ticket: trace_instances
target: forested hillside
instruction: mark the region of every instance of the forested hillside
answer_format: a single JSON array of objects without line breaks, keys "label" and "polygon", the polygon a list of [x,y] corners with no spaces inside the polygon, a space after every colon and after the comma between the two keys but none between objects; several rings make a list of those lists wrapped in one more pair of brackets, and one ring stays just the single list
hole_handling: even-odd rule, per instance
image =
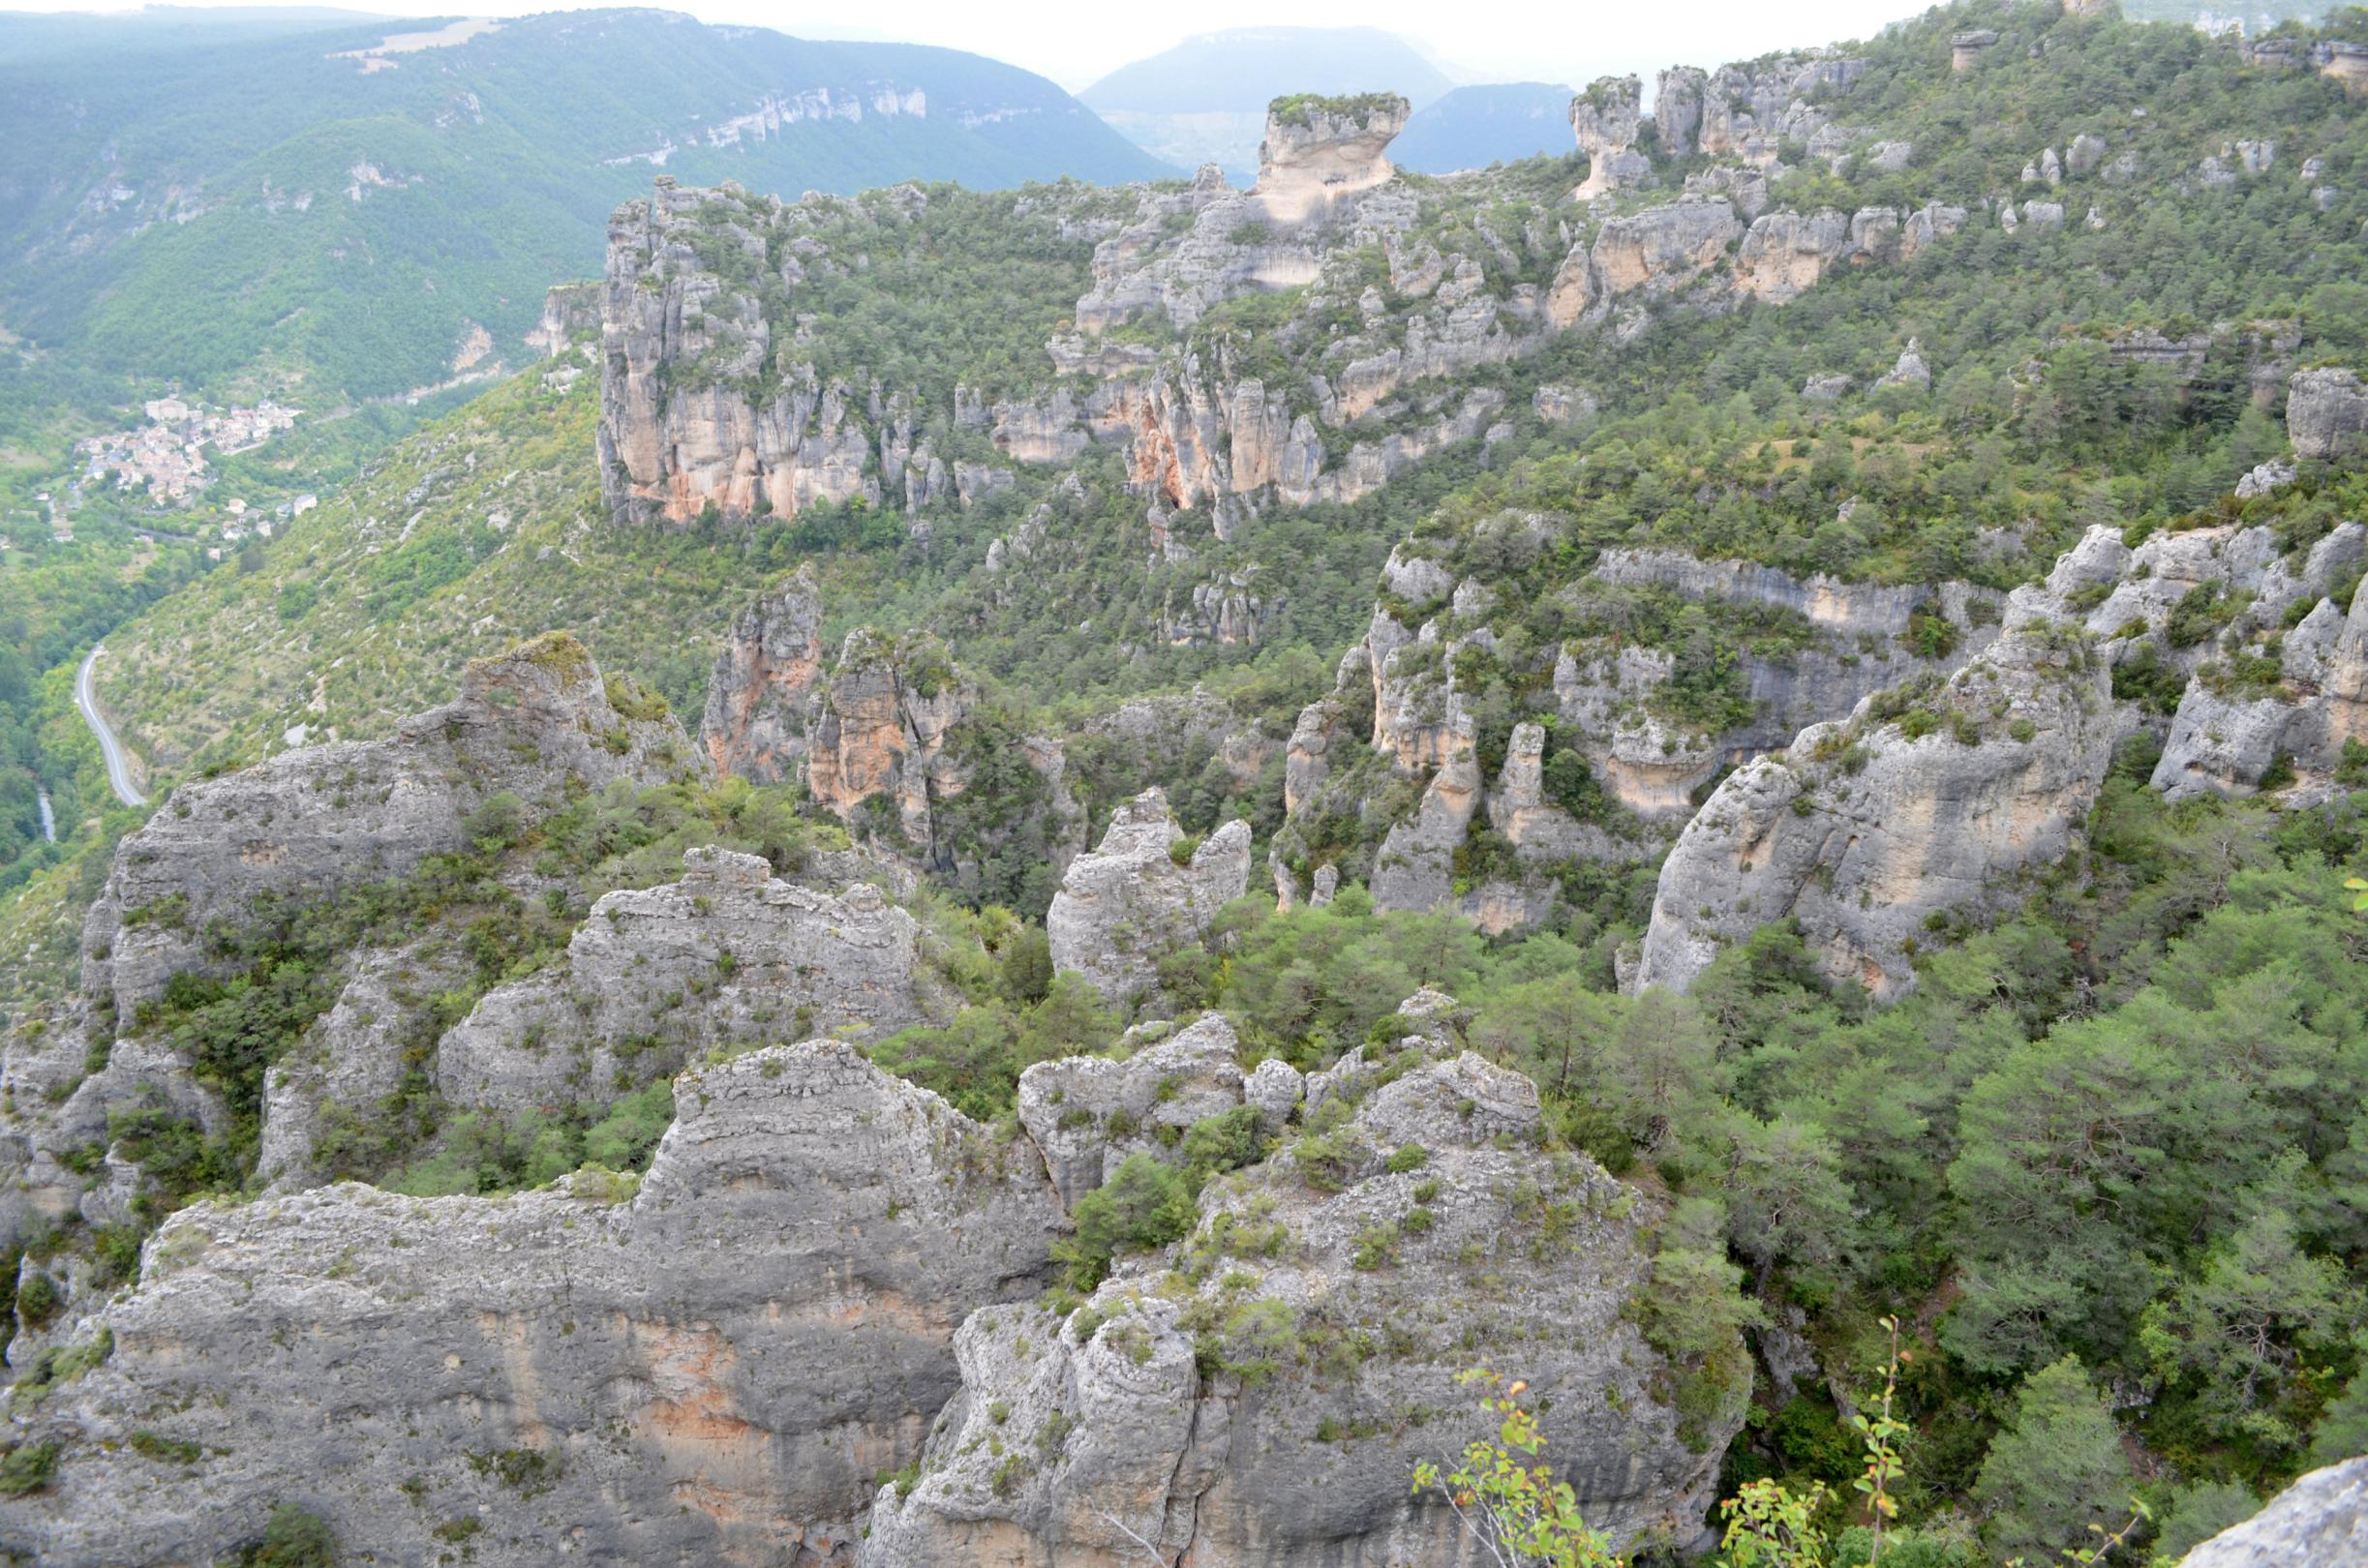
[{"label": "forested hillside", "polygon": [[615,11],[557,14],[444,35],[323,12],[272,29],[151,17],[10,18],[0,28],[0,131],[15,150],[0,179],[0,307],[10,330],[100,368],[213,386],[240,377],[302,391],[309,403],[407,392],[520,351],[548,285],[596,267],[606,213],[660,166],[697,183],[729,179],[792,196],[925,177],[992,188],[1033,178],[1127,179],[1159,168],[1045,79],[976,56],[916,46],[808,43],[760,29],[710,29],[677,14]]},{"label": "forested hillside", "polygon": [[[1595,81],[1566,106],[1574,151],[1436,177],[1392,166],[1406,97],[1291,93],[1266,106],[1257,182],[936,184],[788,199],[645,168],[611,219],[600,280],[553,296],[551,355],[425,427],[237,565],[172,588],[110,635],[100,685],[161,802],[95,825],[7,904],[0,1219],[17,1251],[0,1549],[96,1566],[162,1540],[187,1559],[306,1540],[531,1563],[563,1519],[591,1555],[907,1566],[977,1560],[1481,1563],[1466,1512],[1517,1480],[1439,1479],[1457,1455],[1555,1466],[1570,1562],[1674,1561],[1713,1531],[1721,1566],[2177,1559],[2309,1470],[2368,1450],[2368,23],[2365,12],[2240,41],[2040,1],[1960,0],[1863,41],[1699,71]],[[299,1439],[368,1406],[328,1473]]]}]

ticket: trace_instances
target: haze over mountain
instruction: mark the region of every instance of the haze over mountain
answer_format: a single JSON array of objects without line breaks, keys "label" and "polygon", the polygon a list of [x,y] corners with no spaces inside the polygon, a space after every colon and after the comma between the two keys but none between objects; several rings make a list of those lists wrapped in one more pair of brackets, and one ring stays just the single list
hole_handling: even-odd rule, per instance
[{"label": "haze over mountain", "polygon": [[1396,92],[1420,109],[1454,85],[1435,63],[1405,39],[1375,27],[1312,28],[1278,26],[1237,29],[1193,37],[1158,54],[1122,67],[1079,92],[1078,98],[1134,141],[1164,161],[1186,167],[1215,162],[1238,182],[1255,174],[1265,107],[1271,100],[1293,93]]},{"label": "haze over mountain", "polygon": [[1415,110],[1391,147],[1391,159],[1400,166],[1429,174],[1487,166],[1491,163],[1546,155],[1561,156],[1570,147],[1570,87],[1556,83],[1517,82],[1459,86]]}]

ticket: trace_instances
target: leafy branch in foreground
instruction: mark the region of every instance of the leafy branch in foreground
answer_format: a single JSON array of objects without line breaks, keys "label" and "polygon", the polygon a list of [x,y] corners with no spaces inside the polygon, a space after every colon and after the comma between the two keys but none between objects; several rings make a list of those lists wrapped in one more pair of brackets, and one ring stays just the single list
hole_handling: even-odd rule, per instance
[{"label": "leafy branch in foreground", "polygon": [[1503,1390],[1483,1398],[1481,1407],[1500,1421],[1495,1440],[1478,1438],[1467,1445],[1461,1460],[1445,1472],[1428,1461],[1417,1463],[1412,1481],[1415,1493],[1437,1492],[1447,1500],[1464,1529],[1500,1568],[1619,1568],[1622,1560],[1612,1550],[1609,1538],[1585,1523],[1572,1487],[1554,1479],[1550,1466],[1528,1463],[1543,1446],[1544,1435],[1535,1416],[1518,1402],[1528,1384],[1483,1370],[1464,1372],[1459,1380]]},{"label": "leafy branch in foreground", "polygon": [[[1571,1486],[1555,1480],[1550,1466],[1531,1462],[1545,1445],[1543,1428],[1519,1400],[1528,1385],[1483,1368],[1463,1372],[1458,1380],[1500,1390],[1481,1399],[1482,1409],[1499,1421],[1495,1438],[1474,1438],[1449,1470],[1427,1461],[1415,1464],[1412,1491],[1418,1495],[1435,1492],[1448,1503],[1463,1529],[1500,1568],[1627,1568],[1608,1536],[1586,1523]],[[1879,1321],[1891,1340],[1874,1414],[1850,1417],[1865,1453],[1865,1469],[1852,1486],[1865,1499],[1868,1529],[1845,1533],[1838,1556],[1820,1520],[1833,1497],[1822,1481],[1797,1493],[1774,1479],[1751,1480],[1718,1505],[1725,1522],[1716,1568],[1880,1568],[1886,1544],[1885,1527],[1898,1517],[1897,1487],[1908,1475],[1899,1445],[1911,1428],[1894,1414],[1899,1370],[1912,1356],[1899,1342],[1899,1320],[1889,1315]],[[2114,1531],[2093,1523],[2096,1545],[2062,1549],[2059,1555],[2075,1568],[2097,1568],[2125,1547],[2154,1514],[2142,1501],[2133,1498],[2130,1517]],[[2037,1568],[2019,1554],[2003,1568]]]}]

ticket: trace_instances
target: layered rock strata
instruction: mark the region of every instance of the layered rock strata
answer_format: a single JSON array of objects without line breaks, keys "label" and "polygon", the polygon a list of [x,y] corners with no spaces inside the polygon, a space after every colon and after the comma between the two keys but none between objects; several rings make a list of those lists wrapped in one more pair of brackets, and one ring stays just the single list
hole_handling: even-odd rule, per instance
[{"label": "layered rock strata", "polygon": [[631,1089],[670,1074],[711,1050],[823,1035],[866,1041],[952,1010],[951,999],[931,995],[917,954],[919,922],[868,884],[856,883],[834,897],[774,877],[763,858],[707,847],[686,852],[683,880],[657,888],[610,892],[596,902],[559,964],[488,992],[436,1045],[436,1076],[447,1103],[511,1113],[576,1103],[603,1104]]},{"label": "layered rock strata", "polygon": [[959,1385],[953,1330],[981,1306],[1032,1299],[1060,1217],[1033,1155],[865,1063],[852,1047],[827,1040],[759,1051],[686,1073],[676,1086],[679,1116],[642,1183],[592,1173],[512,1197],[412,1199],[350,1184],[248,1204],[200,1203],[175,1215],[148,1244],[140,1287],[76,1328],[77,1340],[112,1337],[105,1363],[49,1395],[19,1436],[61,1445],[46,1493],[0,1517],[0,1548],[61,1568],[226,1559],[256,1539],[275,1505],[317,1514],[343,1544],[393,1560],[435,1562],[461,1542],[478,1563],[715,1561],[797,1565],[854,1562],[876,1477],[918,1459],[933,1419]]},{"label": "layered rock strata", "polygon": [[823,646],[820,634],[822,609],[818,580],[809,562],[785,584],[752,602],[735,618],[713,669],[700,734],[701,744],[715,771],[770,785],[799,777],[806,751],[806,704],[821,670]]}]

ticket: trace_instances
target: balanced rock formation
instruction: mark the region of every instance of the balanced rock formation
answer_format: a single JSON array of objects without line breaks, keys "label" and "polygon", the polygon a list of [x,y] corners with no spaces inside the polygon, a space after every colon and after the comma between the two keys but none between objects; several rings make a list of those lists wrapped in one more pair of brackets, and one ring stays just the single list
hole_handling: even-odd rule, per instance
[{"label": "balanced rock formation", "polygon": [[1055,969],[1077,973],[1108,998],[1128,1002],[1156,986],[1156,959],[1204,934],[1219,908],[1247,891],[1251,834],[1245,822],[1230,822],[1194,846],[1174,820],[1163,790],[1153,787],[1117,807],[1099,848],[1071,861],[1046,920]]},{"label": "balanced rock formation", "polygon": [[1569,116],[1577,145],[1592,159],[1589,176],[1573,194],[1575,199],[1585,200],[1645,184],[1652,174],[1649,161],[1633,150],[1640,125],[1640,81],[1633,75],[1623,77],[1600,77],[1570,103]]},{"label": "balanced rock formation", "polygon": [[[1309,1084],[1302,1111],[1327,1130],[1202,1191],[1196,1228],[1170,1254],[1126,1267],[1074,1313],[1027,1304],[982,1309],[956,1337],[963,1386],[931,1437],[917,1483],[879,1493],[865,1561],[880,1568],[990,1561],[1113,1568],[1152,1558],[1274,1568],[1392,1561],[1463,1566],[1485,1560],[1442,1498],[1409,1492],[1415,1462],[1454,1452],[1486,1424],[1459,1374],[1479,1360],[1526,1379],[1552,1435],[1539,1459],[1573,1489],[1584,1517],[1621,1543],[1695,1533],[1747,1395],[1748,1363],[1738,1341],[1715,1369],[1672,1367],[1639,1330],[1655,1289],[1637,1195],[1584,1156],[1537,1154],[1538,1094],[1530,1080],[1457,1050],[1436,1017],[1405,1013],[1400,1040],[1365,1047]],[[1700,1427],[1683,1432],[1666,1391],[1676,1376],[1707,1380]]]},{"label": "balanced rock formation", "polygon": [[699,739],[715,771],[764,784],[780,783],[798,776],[806,751],[806,701],[820,672],[822,610],[818,578],[807,562],[782,586],[752,602],[736,618],[713,666]]},{"label": "balanced rock formation", "polygon": [[872,1040],[953,1008],[929,995],[917,953],[919,923],[869,884],[856,883],[833,897],[774,877],[763,858],[706,847],[685,852],[683,879],[659,888],[606,893],[571,939],[563,961],[490,991],[437,1044],[439,1088],[449,1104],[513,1112],[584,1101],[603,1105],[622,1092],[671,1074],[706,1051],[822,1035]]},{"label": "balanced rock formation", "polygon": [[679,1115],[641,1183],[593,1171],[514,1197],[413,1199],[351,1184],[252,1203],[200,1203],[175,1214],[147,1245],[140,1285],[75,1331],[112,1352],[22,1418],[18,1440],[58,1445],[49,1488],[0,1517],[0,1550],[60,1568],[230,1560],[282,1503],[319,1515],[345,1548],[390,1561],[436,1562],[459,1544],[487,1568],[555,1561],[850,1564],[876,1477],[917,1460],[933,1419],[959,1385],[953,1330],[982,1306],[1033,1299],[1060,1216],[1034,1157],[833,1040],[758,1051],[685,1073],[675,1086]]},{"label": "balanced rock formation", "polygon": [[1295,226],[1327,218],[1341,198],[1384,183],[1394,173],[1384,154],[1388,143],[1402,131],[1411,112],[1411,104],[1399,95],[1377,93],[1338,99],[1305,95],[1277,100],[1269,106],[1255,193],[1268,218],[1279,225]]},{"label": "balanced rock formation", "polygon": [[625,683],[606,680],[581,643],[557,632],[467,667],[456,702],[404,721],[389,739],[296,749],[239,772],[177,786],[168,804],[119,845],[106,885],[86,918],[83,940],[83,988],[110,998],[126,1020],[176,972],[216,970],[205,933],[216,920],[241,926],[254,918],[258,899],[294,896],[316,899],[348,887],[400,875],[429,857],[467,847],[469,814],[496,795],[512,795],[528,807],[564,803],[569,786],[597,788],[615,779],[650,785],[690,775],[696,767],[688,738],[660,703]]}]

